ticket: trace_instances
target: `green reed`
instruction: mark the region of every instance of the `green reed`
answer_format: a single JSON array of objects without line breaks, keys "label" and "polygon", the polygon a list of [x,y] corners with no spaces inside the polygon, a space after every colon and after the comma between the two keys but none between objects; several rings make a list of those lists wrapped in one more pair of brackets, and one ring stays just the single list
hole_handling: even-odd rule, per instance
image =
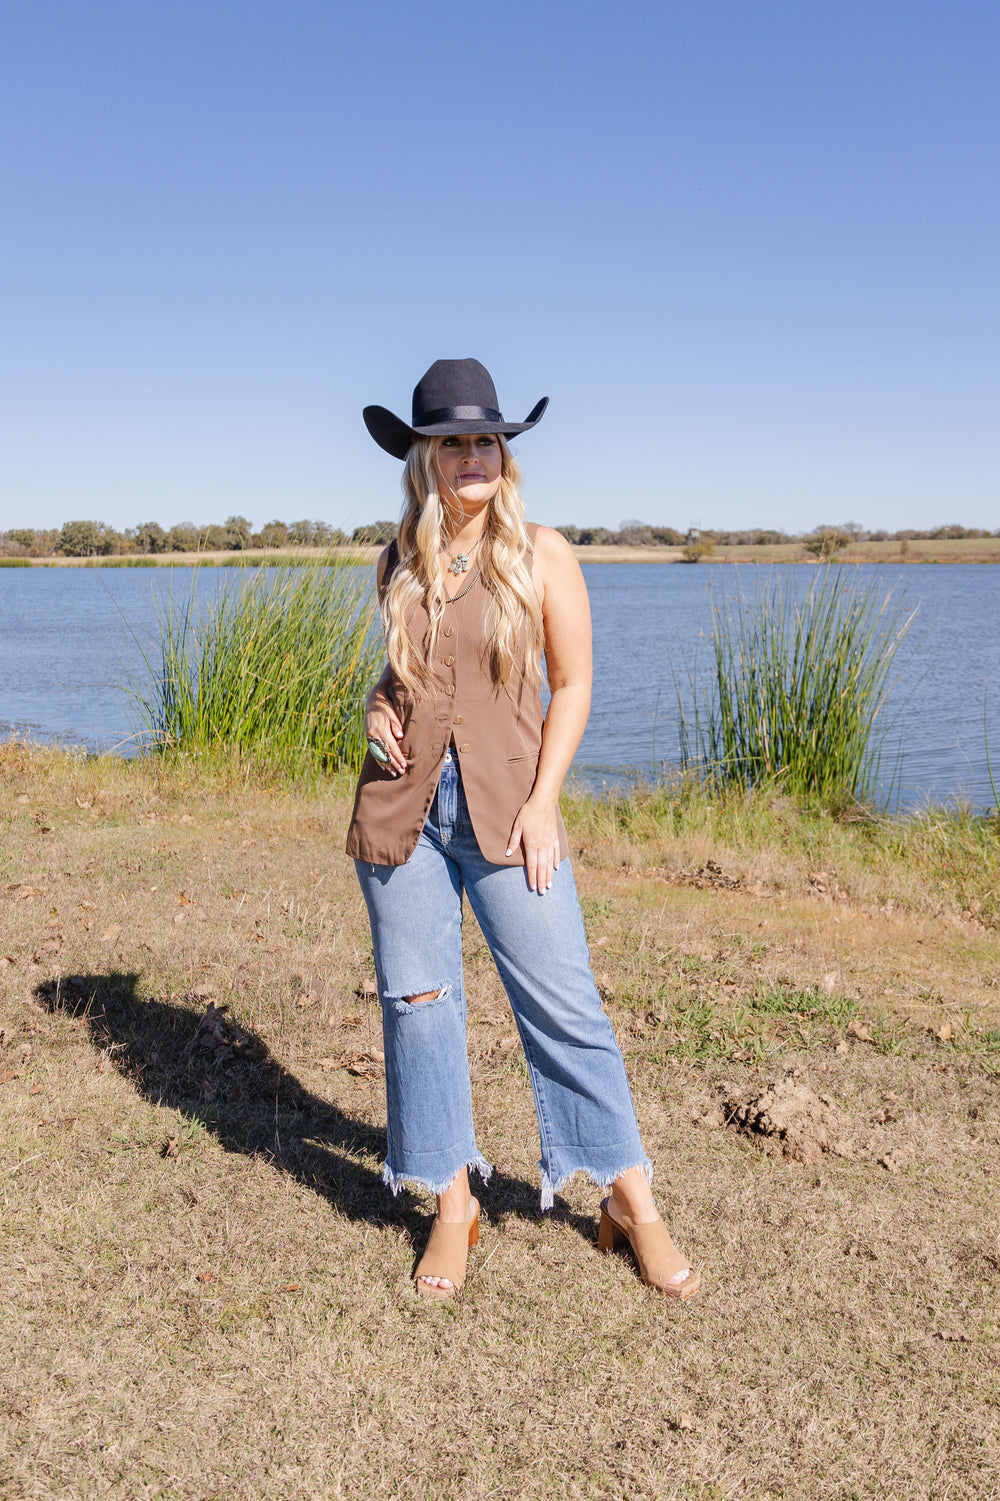
[{"label": "green reed", "polygon": [[699,774],[712,788],[776,786],[790,795],[872,802],[879,784],[886,733],[886,704],[894,659],[914,615],[875,579],[864,580],[842,564],[821,568],[803,594],[789,570],[773,576],[752,600],[741,594],[713,601],[711,684],[699,703],[692,678],[693,709],[687,709],[679,688],[682,769]]},{"label": "green reed", "polygon": [[188,599],[178,606],[172,594],[158,610],[161,661],[158,669],[145,658],[152,685],[137,703],[143,730],[156,746],[202,752],[233,751],[250,760],[296,772],[322,767],[359,769],[365,754],[363,700],[380,668],[383,646],[367,572],[329,560],[327,568],[286,566],[240,571],[224,579],[209,602],[196,602],[194,577]]}]

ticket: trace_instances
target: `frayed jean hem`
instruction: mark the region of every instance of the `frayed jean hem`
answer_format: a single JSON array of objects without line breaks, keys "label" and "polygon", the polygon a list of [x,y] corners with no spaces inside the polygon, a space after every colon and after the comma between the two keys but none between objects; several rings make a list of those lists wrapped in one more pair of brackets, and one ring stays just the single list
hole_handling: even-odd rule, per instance
[{"label": "frayed jean hem", "polygon": [[552,1209],[554,1202],[554,1195],[562,1190],[572,1177],[579,1172],[585,1172],[599,1189],[609,1189],[616,1180],[631,1169],[636,1167],[643,1175],[651,1186],[653,1178],[653,1164],[646,1156],[638,1161],[624,1164],[610,1172],[600,1174],[585,1164],[577,1165],[562,1173],[554,1183],[540,1161],[539,1168],[541,1175],[541,1198],[540,1207],[543,1212]]},{"label": "frayed jean hem", "polygon": [[[395,1197],[405,1185],[420,1186],[436,1196],[443,1194],[462,1170],[462,1164],[445,1180],[437,1182],[413,1173],[395,1173],[387,1161],[383,1168],[382,1180]],[[485,1159],[478,1155],[464,1164],[466,1171],[476,1171],[485,1183],[489,1181],[493,1168]]]}]

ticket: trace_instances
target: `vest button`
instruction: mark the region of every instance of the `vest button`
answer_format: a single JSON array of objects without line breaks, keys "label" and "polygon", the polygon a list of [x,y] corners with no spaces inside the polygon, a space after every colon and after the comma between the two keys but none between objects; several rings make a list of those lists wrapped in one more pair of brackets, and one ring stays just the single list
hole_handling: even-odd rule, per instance
[{"label": "vest button", "polygon": [[451,637],[454,633],[454,628],[451,624],[444,626],[443,633],[445,637]]},{"label": "vest button", "polygon": [[444,660],[445,665],[450,667],[454,665],[455,661],[454,655],[448,655]]},{"label": "vest button", "polygon": [[445,691],[446,695],[450,696],[454,696],[456,689],[455,684],[449,684],[445,686]]},{"label": "vest button", "polygon": [[468,743],[463,743],[459,748],[461,753],[467,753],[470,748]]},{"label": "vest button", "polygon": [[463,716],[460,714],[454,717],[452,723],[457,726],[462,724],[463,720]]}]

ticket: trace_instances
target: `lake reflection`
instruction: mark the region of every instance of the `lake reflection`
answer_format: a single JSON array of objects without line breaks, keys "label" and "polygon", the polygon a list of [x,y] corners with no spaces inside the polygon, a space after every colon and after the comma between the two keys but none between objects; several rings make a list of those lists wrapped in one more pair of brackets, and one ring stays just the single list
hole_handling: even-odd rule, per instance
[{"label": "lake reflection", "polygon": [[[137,725],[122,686],[145,680],[143,653],[157,667],[156,604],[185,606],[193,587],[205,599],[233,577],[232,569],[0,569],[0,735],[15,733],[99,749],[129,751]],[[675,672],[689,678],[695,656],[708,667],[712,592],[754,594],[768,579],[768,570],[756,566],[586,565],[594,618],[595,682],[592,715],[573,767],[579,779],[594,787],[619,784],[676,763],[679,754]],[[902,667],[889,704],[897,723],[887,749],[902,743],[900,802],[905,808],[964,795],[978,806],[992,806],[984,730],[984,702],[988,711],[989,741],[995,768],[1000,774],[1000,567],[966,565],[858,568],[864,579],[874,576],[919,613],[901,654]],[[792,570],[805,588],[815,571],[805,564]]]}]

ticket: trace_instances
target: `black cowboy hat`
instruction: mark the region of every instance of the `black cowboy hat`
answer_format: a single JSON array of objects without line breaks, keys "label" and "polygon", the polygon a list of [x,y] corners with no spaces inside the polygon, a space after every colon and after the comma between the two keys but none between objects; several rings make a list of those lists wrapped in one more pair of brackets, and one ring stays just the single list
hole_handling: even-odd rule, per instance
[{"label": "black cowboy hat", "polygon": [[547,396],[537,403],[523,423],[506,423],[500,410],[493,380],[483,365],[475,359],[437,360],[419,381],[413,392],[412,422],[409,426],[384,407],[373,405],[364,407],[363,416],[369,432],[378,445],[397,458],[403,459],[417,437],[467,434],[496,433],[511,437],[532,428],[541,418],[548,404]]}]

